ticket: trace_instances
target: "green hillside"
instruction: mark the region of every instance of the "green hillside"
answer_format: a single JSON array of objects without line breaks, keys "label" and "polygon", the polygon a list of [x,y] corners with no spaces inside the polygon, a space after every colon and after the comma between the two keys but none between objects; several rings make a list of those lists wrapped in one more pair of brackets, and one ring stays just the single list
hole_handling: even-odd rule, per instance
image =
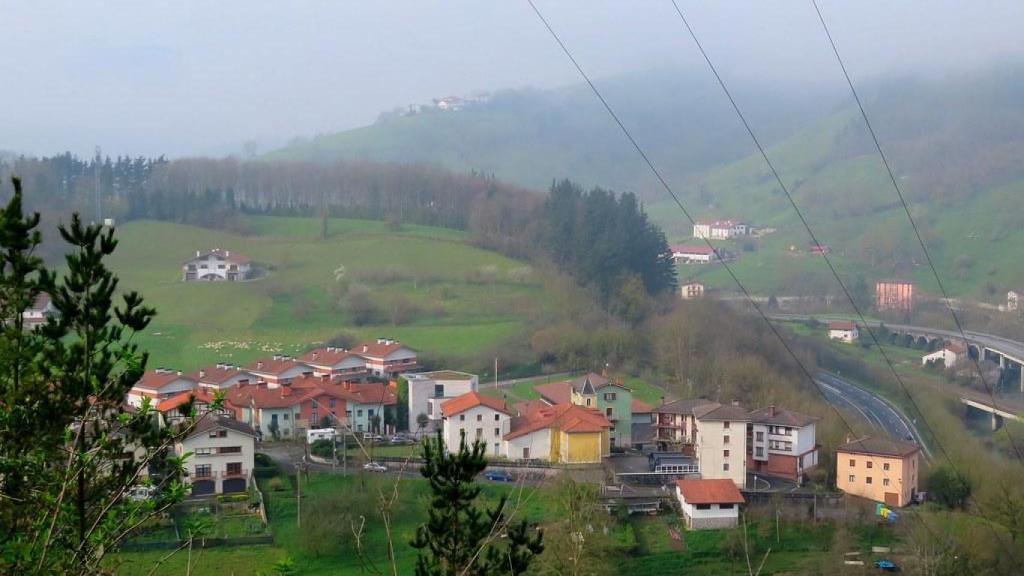
[{"label": "green hillside", "polygon": [[[1016,67],[939,80],[892,81],[874,86],[865,104],[946,286],[955,295],[998,301],[1008,288],[1024,285],[1024,269],[1019,260],[1024,246],[1024,228],[1016,222],[1024,206],[1024,167],[1019,160],[1023,151],[1024,111],[1019,104],[1024,93],[1024,71]],[[831,115],[771,148],[767,152],[821,241],[831,246],[833,259],[850,282],[900,275],[916,281],[926,293],[939,292],[912,230],[857,111],[849,107]],[[797,293],[821,288],[838,291],[822,259],[806,254],[810,239],[759,154],[710,171],[697,188],[685,190],[691,211],[699,217],[741,218],[758,226],[778,228],[778,232],[758,241],[732,245],[743,257],[734,265],[742,280],[761,293]],[[670,238],[681,241],[690,235],[690,226],[673,203],[662,201],[647,205],[654,219],[665,227]],[[735,288],[723,270],[684,268],[683,275],[697,275],[720,287]]]},{"label": "green hillside", "polygon": [[[458,112],[429,112],[381,120],[367,127],[306,139],[266,155],[272,159],[310,160],[363,159],[382,161],[438,163],[457,171],[477,171],[496,175],[498,179],[545,190],[555,178],[571,177],[587,186],[597,185],[640,192],[653,188],[654,182],[643,163],[587,87],[579,85],[557,90],[502,91],[487,103],[470,106]],[[622,75],[597,82],[602,91],[643,145],[656,152],[655,156],[672,178],[685,179],[716,165],[737,159],[749,152],[750,145],[710,76],[703,70],[668,69]],[[737,83],[736,93],[750,103],[750,115],[760,123],[767,141],[780,139],[823,115],[835,101],[834,96],[823,97],[820,90],[779,89]]]},{"label": "green hillside", "polygon": [[[295,354],[344,330],[363,339],[389,335],[421,350],[427,358],[463,359],[497,346],[524,330],[529,311],[537,309],[541,287],[525,264],[470,246],[460,231],[407,225],[394,232],[383,222],[331,219],[328,240],[319,240],[320,222],[316,219],[272,217],[246,217],[257,235],[244,236],[165,222],[135,221],[118,228],[120,244],[110,264],[121,277],[121,286],[140,291],[159,315],[137,341],[152,354],[151,365],[190,369],[218,361],[241,363],[276,352]],[[236,251],[271,269],[265,278],[237,283],[182,283],[181,263],[197,251],[215,247]],[[366,293],[377,308],[377,317],[367,324],[356,327],[345,304],[351,285]],[[335,274],[341,266],[345,270],[339,282]]]}]

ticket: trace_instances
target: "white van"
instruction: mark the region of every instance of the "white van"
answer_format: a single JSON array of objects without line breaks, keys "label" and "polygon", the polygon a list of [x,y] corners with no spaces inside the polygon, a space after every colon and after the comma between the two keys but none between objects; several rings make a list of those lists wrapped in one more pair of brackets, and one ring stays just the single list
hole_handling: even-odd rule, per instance
[{"label": "white van", "polygon": [[320,429],[311,429],[307,430],[307,444],[311,444],[318,440],[333,440],[336,434],[336,430],[332,428],[324,428]]}]

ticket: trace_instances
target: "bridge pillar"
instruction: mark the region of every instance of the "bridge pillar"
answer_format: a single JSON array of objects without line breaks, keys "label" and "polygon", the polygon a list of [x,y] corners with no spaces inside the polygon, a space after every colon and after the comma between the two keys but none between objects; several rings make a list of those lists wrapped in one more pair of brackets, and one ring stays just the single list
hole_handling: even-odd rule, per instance
[{"label": "bridge pillar", "polygon": [[997,414],[993,412],[991,415],[991,429],[993,432],[998,430],[1002,426],[1003,422],[1003,418]]},{"label": "bridge pillar", "polygon": [[1005,370],[1007,366],[1007,360],[1005,356],[1003,355],[999,355],[999,364],[1000,368]]}]

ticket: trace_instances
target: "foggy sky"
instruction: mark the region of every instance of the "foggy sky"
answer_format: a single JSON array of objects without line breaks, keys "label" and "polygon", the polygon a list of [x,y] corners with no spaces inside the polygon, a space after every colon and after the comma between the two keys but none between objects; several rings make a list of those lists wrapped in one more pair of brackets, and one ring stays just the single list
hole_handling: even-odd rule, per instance
[{"label": "foggy sky", "polygon": [[[66,150],[88,155],[98,143],[106,154],[184,155],[239,153],[245,140],[255,139],[264,151],[297,136],[334,131],[371,123],[381,111],[446,95],[507,88],[563,86],[580,80],[524,1],[451,0],[287,2],[255,0],[157,3],[125,2],[24,2],[0,1],[0,149],[48,155]],[[1021,57],[1020,22],[1024,21],[1024,2],[892,1],[820,1],[855,81],[908,72],[943,73]],[[679,2],[727,79],[742,77],[767,83],[843,84],[809,1]],[[700,62],[669,1],[615,2],[537,0],[540,8],[592,77],[667,66],[697,66]]]}]

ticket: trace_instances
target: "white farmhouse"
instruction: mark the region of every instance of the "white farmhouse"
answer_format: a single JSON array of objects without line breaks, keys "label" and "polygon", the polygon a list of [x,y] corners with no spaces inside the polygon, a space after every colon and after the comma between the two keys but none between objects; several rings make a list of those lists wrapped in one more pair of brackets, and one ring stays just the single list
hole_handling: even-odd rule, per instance
[{"label": "white farmhouse", "polygon": [[193,496],[246,491],[251,480],[251,474],[253,469],[256,432],[247,424],[228,418],[211,414],[198,420],[193,432],[175,445],[176,456],[192,453],[185,461],[185,479],[191,486]]},{"label": "white farmhouse", "polygon": [[727,479],[733,481],[738,487],[744,487],[746,480],[747,428],[750,418],[746,410],[740,406],[712,403],[695,409],[696,435],[694,450],[699,462],[701,477],[707,479]]},{"label": "white farmhouse", "polygon": [[471,374],[448,370],[404,375],[408,384],[408,431],[416,432],[419,427],[417,420],[421,414],[427,415],[429,422],[426,431],[434,430],[441,426],[443,417],[441,406],[446,401],[478,390],[478,376]]},{"label": "white farmhouse", "polygon": [[800,483],[807,471],[818,465],[818,446],[816,442],[816,423],[819,418],[772,406],[749,412],[748,439],[750,445],[748,449],[748,470],[754,474],[780,477]]},{"label": "white farmhouse", "polygon": [[692,530],[733,528],[737,526],[739,508],[745,501],[737,486],[727,479],[686,479],[676,481],[676,496],[680,504],[686,527]]},{"label": "white farmhouse", "polygon": [[446,401],[441,406],[443,422],[443,437],[449,450],[456,450],[464,436],[468,446],[477,441],[485,443],[487,455],[494,457],[503,456],[502,447],[502,439],[509,429],[512,412],[503,400],[487,396],[483,396],[476,392],[470,392]]},{"label": "white farmhouse", "polygon": [[859,338],[859,331],[855,322],[849,321],[831,321],[829,324],[829,339],[836,340],[847,343],[851,343],[855,341]]},{"label": "white farmhouse", "polygon": [[955,368],[959,363],[967,358],[967,351],[966,347],[958,343],[948,343],[941,350],[922,356],[922,365],[925,366],[930,363],[937,364],[941,361],[945,368]]},{"label": "white farmhouse", "polygon": [[162,368],[159,368],[145,372],[140,380],[134,384],[127,394],[126,403],[131,406],[136,407],[142,406],[143,398],[150,398],[154,406],[157,402],[177,395],[182,392],[195,390],[197,386],[197,381],[191,377],[183,375],[180,371]]},{"label": "white farmhouse", "polygon": [[750,234],[750,227],[744,223],[731,220],[719,220],[712,222],[697,222],[693,227],[693,237],[701,239],[718,239],[722,240],[740,236],[744,236]]},{"label": "white farmhouse", "polygon": [[195,257],[185,262],[182,267],[184,281],[237,281],[245,279],[250,271],[251,267],[249,259],[237,253],[233,253],[229,250],[223,250],[219,248],[215,248],[207,253],[197,251]]},{"label": "white farmhouse", "polygon": [[40,292],[31,306],[25,309],[22,314],[23,320],[23,326],[27,329],[34,328],[45,323],[47,318],[57,313],[56,309],[49,294],[44,292]]},{"label": "white farmhouse", "polygon": [[704,263],[708,263],[720,257],[712,247],[704,245],[673,245],[671,248],[671,256],[675,264]]}]

